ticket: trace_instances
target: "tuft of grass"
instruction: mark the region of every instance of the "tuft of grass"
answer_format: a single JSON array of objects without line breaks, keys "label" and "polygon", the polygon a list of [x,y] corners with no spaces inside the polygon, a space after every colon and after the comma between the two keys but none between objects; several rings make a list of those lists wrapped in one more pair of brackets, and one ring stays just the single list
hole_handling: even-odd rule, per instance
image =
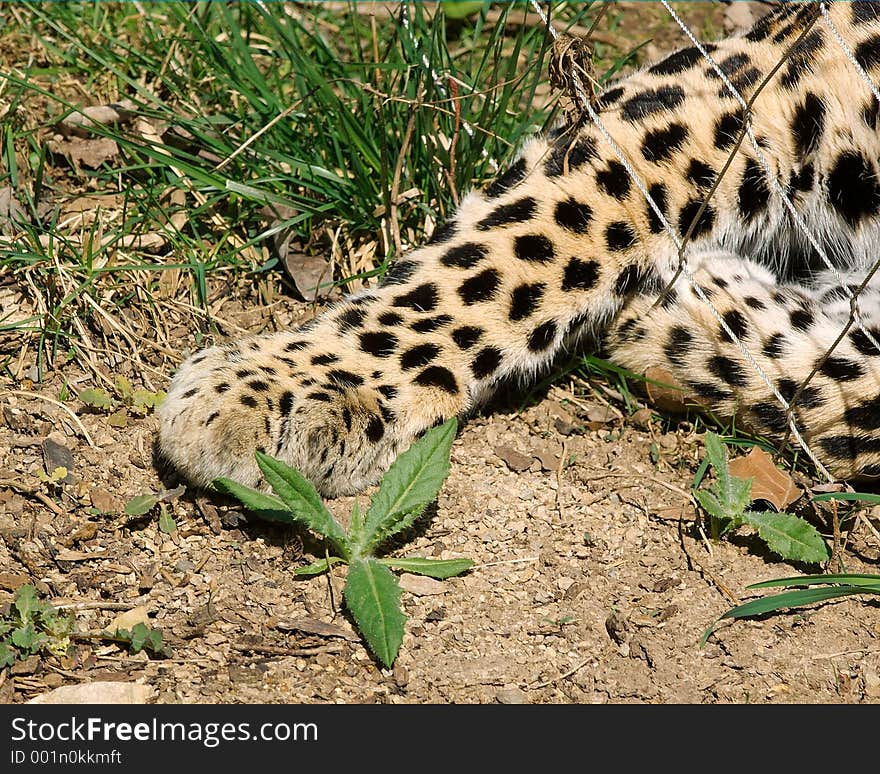
[{"label": "tuft of grass", "polygon": [[257,463],[275,494],[267,494],[225,478],[216,479],[214,486],[220,491],[234,497],[259,516],[270,521],[302,524],[325,540],[333,554],[294,571],[297,575],[310,576],[328,571],[333,564],[348,564],[344,593],[347,607],[369,647],[384,666],[392,667],[402,642],[406,617],[400,609],[400,586],[390,567],[443,580],[471,569],[473,562],[467,558],[440,560],[418,557],[395,558],[377,556],[383,545],[412,525],[436,496],[449,472],[449,454],[457,426],[456,419],[452,419],[430,430],[397,458],[386,473],[365,515],[355,501],[347,532],[342,528],[324,504],[312,484],[297,471],[278,460],[257,451]]}]

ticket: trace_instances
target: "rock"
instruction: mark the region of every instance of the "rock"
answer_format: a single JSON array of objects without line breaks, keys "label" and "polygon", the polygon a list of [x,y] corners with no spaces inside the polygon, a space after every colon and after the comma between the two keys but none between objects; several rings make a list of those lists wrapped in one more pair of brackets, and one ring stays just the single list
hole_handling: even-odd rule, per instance
[{"label": "rock", "polygon": [[445,584],[440,581],[424,576],[405,573],[400,576],[399,582],[402,589],[411,593],[417,596],[426,596],[444,594],[447,590]]},{"label": "rock", "polygon": [[37,696],[30,700],[28,704],[145,704],[151,697],[154,691],[151,687],[138,683],[102,681],[63,686]]}]

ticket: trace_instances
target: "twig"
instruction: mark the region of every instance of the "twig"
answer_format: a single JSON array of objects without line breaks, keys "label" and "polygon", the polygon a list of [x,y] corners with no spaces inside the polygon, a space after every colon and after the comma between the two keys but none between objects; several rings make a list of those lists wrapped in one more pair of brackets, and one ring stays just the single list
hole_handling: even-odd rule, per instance
[{"label": "twig", "polygon": [[591,657],[584,660],[569,670],[549,680],[535,684],[526,686],[526,690],[535,690],[552,685],[570,677],[592,661],[592,657]]},{"label": "twig", "polygon": [[233,650],[240,652],[246,652],[263,654],[267,655],[290,656],[309,656],[318,655],[324,653],[339,653],[345,651],[346,647],[338,644],[321,646],[306,648],[289,648],[265,645],[232,644]]}]

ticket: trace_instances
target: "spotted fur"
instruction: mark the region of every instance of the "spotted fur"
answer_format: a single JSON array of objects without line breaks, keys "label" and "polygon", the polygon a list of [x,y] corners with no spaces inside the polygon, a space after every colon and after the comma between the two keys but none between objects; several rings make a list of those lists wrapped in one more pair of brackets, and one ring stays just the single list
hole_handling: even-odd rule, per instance
[{"label": "spotted fur", "polygon": [[[295,465],[328,496],[354,492],[376,481],[399,452],[433,423],[472,411],[505,378],[529,379],[546,368],[564,347],[582,338],[604,341],[612,360],[638,373],[659,366],[688,391],[695,403],[777,440],[785,435],[789,422],[773,391],[789,400],[800,391],[794,418],[822,461],[839,477],[880,476],[880,354],[862,328],[853,327],[826,361],[822,359],[849,319],[849,301],[821,265],[748,141],[741,144],[709,203],[703,203],[737,141],[744,115],[728,86],[695,48],[686,48],[611,86],[598,100],[603,122],[645,183],[664,216],[682,237],[690,231],[687,267],[721,315],[722,325],[682,276],[662,298],[657,294],[676,276],[677,252],[660,221],[609,146],[591,124],[528,142],[513,165],[482,192],[472,192],[428,244],[407,254],[379,287],[342,301],[301,330],[261,336],[206,349],[182,363],[161,410],[161,450],[183,475],[199,486],[225,475],[253,485],[260,479],[253,452],[257,448]],[[706,47],[746,101],[783,55],[788,58],[753,104],[752,127],[772,172],[849,283],[857,286],[877,256],[880,233],[878,105],[821,19],[803,36],[818,8],[798,2],[772,12],[747,33]],[[834,3],[830,15],[856,57],[873,78],[880,78],[880,15],[875,3]],[[867,330],[880,335],[880,284],[872,283],[859,302]],[[769,389],[729,334],[739,337],[772,384]],[[814,368],[818,371],[805,389],[798,389]]]}]

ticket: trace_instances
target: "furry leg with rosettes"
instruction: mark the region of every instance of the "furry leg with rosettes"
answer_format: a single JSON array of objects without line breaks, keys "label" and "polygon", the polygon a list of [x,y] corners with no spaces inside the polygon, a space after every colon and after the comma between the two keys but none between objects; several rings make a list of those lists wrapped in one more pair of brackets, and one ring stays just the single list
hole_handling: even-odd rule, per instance
[{"label": "furry leg with rosettes", "polygon": [[[511,167],[483,192],[472,192],[428,244],[405,255],[379,287],[340,303],[300,330],[247,339],[199,352],[181,365],[161,409],[160,449],[177,470],[198,486],[224,475],[252,485],[260,479],[253,452],[261,449],[299,468],[326,495],[355,492],[378,479],[396,455],[434,422],[473,410],[504,379],[532,380],[572,341],[606,334],[612,321],[610,357],[638,372],[653,363],[668,366],[711,409],[722,416],[745,412],[758,432],[779,440],[785,433],[776,398],[732,345],[727,334],[682,284],[664,307],[650,312],[648,300],[674,276],[679,257],[663,225],[617,156],[591,124],[531,140]],[[742,262],[743,283],[716,273],[713,299],[784,397],[796,389],[843,324],[816,292],[818,258],[781,200],[786,193],[833,262],[851,277],[865,276],[880,243],[880,107],[813,5],[797,3],[778,8],[747,33],[706,46],[727,82],[696,48],[684,49],[612,85],[597,98],[601,117],[672,228],[692,237],[685,260],[702,278],[710,252],[721,262],[746,254],[757,263]],[[876,352],[861,329],[852,330],[801,396],[798,415],[828,467],[845,476],[876,473],[880,438]],[[856,2],[833,4],[829,15],[858,62],[880,78],[880,5]],[[746,100],[783,57],[786,63],[765,86],[753,104],[752,127],[760,152],[747,141],[735,147],[744,114],[731,86]],[[732,152],[733,158],[707,206],[703,201]]]}]

